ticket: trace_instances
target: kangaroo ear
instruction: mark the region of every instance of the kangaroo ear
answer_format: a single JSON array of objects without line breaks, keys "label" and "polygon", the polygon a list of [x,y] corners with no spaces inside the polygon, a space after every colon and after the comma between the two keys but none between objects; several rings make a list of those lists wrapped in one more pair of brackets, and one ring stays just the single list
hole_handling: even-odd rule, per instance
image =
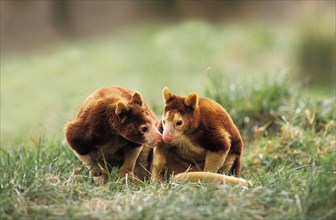
[{"label": "kangaroo ear", "polygon": [[198,106],[198,95],[195,93],[191,93],[185,98],[184,103],[185,105],[194,109],[196,109]]},{"label": "kangaroo ear", "polygon": [[119,116],[121,113],[126,112],[130,109],[129,108],[127,104],[128,103],[126,103],[123,101],[118,101],[116,105],[115,114]]},{"label": "kangaroo ear", "polygon": [[163,99],[163,100],[165,104],[171,100],[173,99],[174,95],[171,93],[170,92],[168,88],[166,87],[164,87],[162,91]]},{"label": "kangaroo ear", "polygon": [[134,93],[129,103],[132,104],[138,104],[138,105],[142,106],[143,102],[143,100],[141,94],[138,92],[134,92]]}]

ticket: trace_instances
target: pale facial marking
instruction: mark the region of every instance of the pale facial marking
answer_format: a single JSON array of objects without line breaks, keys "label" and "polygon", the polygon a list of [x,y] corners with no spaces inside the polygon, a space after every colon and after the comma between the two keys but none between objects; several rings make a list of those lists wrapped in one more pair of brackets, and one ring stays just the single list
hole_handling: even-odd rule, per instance
[{"label": "pale facial marking", "polygon": [[162,125],[163,123],[163,140],[166,142],[172,142],[174,139],[183,135],[183,131],[177,126],[176,127],[176,122],[183,119],[180,113],[176,112],[172,113],[168,111],[169,112],[166,112],[163,118]]},{"label": "pale facial marking", "polygon": [[155,146],[161,143],[162,139],[162,137],[161,133],[160,133],[155,125],[155,121],[152,119],[151,118],[151,123],[147,123],[146,126],[148,130],[145,133],[144,131],[144,136],[147,143],[151,146]]}]

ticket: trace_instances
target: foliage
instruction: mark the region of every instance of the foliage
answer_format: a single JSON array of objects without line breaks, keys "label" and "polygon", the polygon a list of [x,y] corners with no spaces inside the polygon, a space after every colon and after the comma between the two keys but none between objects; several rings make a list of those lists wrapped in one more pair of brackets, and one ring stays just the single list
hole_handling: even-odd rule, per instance
[{"label": "foliage", "polygon": [[[69,148],[58,140],[53,141],[43,138],[32,140],[11,150],[2,149],[0,166],[1,206],[1,218],[77,218],[98,219],[102,218],[135,219],[160,219],[164,218],[181,219],[221,219],[225,218],[246,219],[333,219],[336,214],[335,158],[335,127],[334,112],[335,102],[314,102],[308,105],[305,100],[296,100],[291,108],[281,109],[291,99],[287,89],[293,89],[290,84],[281,87],[282,83],[263,84],[263,89],[258,90],[253,87],[244,87],[244,93],[238,89],[230,91],[231,100],[220,93],[223,88],[213,84],[208,87],[209,91],[220,91],[213,97],[229,106],[234,106],[236,118],[242,115],[249,118],[258,115],[253,123],[271,116],[266,106],[272,106],[273,111],[281,113],[280,129],[268,135],[263,132],[255,131],[251,139],[245,143],[243,177],[253,181],[253,185],[246,187],[234,187],[197,183],[175,183],[170,181],[159,184],[154,184],[125,181],[117,178],[117,170],[113,170],[110,182],[104,186],[96,186],[88,176],[85,168],[75,157]],[[272,91],[279,99],[270,99],[266,91]],[[262,104],[259,96],[265,96],[266,103]],[[248,105],[248,100],[255,105]]]},{"label": "foliage", "polygon": [[289,121],[295,125],[300,125],[304,128],[308,129],[313,128],[318,130],[322,129],[329,122],[334,120],[335,115],[331,114],[335,108],[335,97],[330,97],[326,99],[311,97],[311,93],[302,92],[303,88],[302,83],[285,72],[275,72],[271,74],[262,74],[251,76],[244,76],[244,78],[234,77],[210,72],[209,75],[210,86],[206,89],[205,95],[212,98],[224,106],[240,129],[248,135],[260,133],[268,135],[279,131],[282,126],[288,124]]},{"label": "foliage", "polygon": [[[131,34],[111,39],[98,40],[91,44],[84,42],[65,46],[50,53],[6,60],[1,65],[1,78],[8,84],[1,84],[1,122],[0,177],[0,219],[194,219],[336,219],[336,208],[335,97],[322,95],[306,88],[303,82],[292,75],[277,71],[278,58],[288,64],[285,58],[291,46],[283,43],[283,39],[274,37],[279,33],[255,26],[243,31],[235,26],[211,26],[198,21],[184,24],[162,28],[147,26]],[[115,83],[140,90],[159,114],[162,104],[160,90],[166,85],[174,92],[186,95],[191,89],[201,93],[205,87],[205,96],[215,99],[225,107],[242,132],[245,146],[242,158],[242,177],[252,181],[251,185],[244,187],[184,182],[178,183],[169,181],[153,184],[123,180],[118,178],[116,169],[111,172],[109,182],[103,186],[95,186],[87,171],[63,140],[62,127],[66,120],[71,118],[79,104],[94,88]],[[251,74],[239,74],[229,67],[222,67],[235,60],[246,64],[238,72]],[[203,69],[208,65],[214,67],[214,71],[205,76]],[[243,41],[241,36],[246,36],[251,41]],[[273,56],[269,51],[278,51],[277,56]],[[239,49],[240,42],[247,51]],[[148,59],[141,59],[145,53]],[[9,135],[4,141],[3,134]],[[266,58],[267,66],[262,65]],[[10,135],[12,131],[18,136]]]},{"label": "foliage", "polygon": [[223,73],[227,73],[241,75],[267,73],[290,66],[290,61],[292,34],[277,29],[255,24],[250,24],[243,28],[239,25],[229,24],[210,25],[199,21],[191,21],[175,25],[150,24],[131,31],[126,31],[111,37],[84,40],[70,43],[65,43],[57,48],[16,57],[1,57],[1,135],[1,144],[12,145],[12,140],[25,139],[30,136],[38,136],[42,133],[52,134],[56,137],[61,136],[64,123],[73,117],[78,106],[88,95],[98,88],[106,86],[119,85],[141,91],[146,101],[154,107],[158,115],[162,112],[161,89],[166,86],[176,94],[185,95],[189,92],[194,91],[202,94],[207,78],[204,70],[209,66]]}]

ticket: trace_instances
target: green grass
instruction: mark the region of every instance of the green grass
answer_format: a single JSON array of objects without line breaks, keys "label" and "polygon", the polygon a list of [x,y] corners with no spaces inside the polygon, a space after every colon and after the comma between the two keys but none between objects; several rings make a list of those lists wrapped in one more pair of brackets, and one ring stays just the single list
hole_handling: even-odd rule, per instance
[{"label": "green grass", "polygon": [[[283,33],[283,29],[268,28],[255,24],[244,28],[238,25],[210,25],[200,22],[188,22],[177,25],[166,26],[150,25],[110,38],[86,40],[37,54],[3,58],[1,64],[1,134],[0,165],[0,219],[182,219],[336,219],[336,209],[335,96],[329,93],[306,89],[304,81],[293,74],[283,72],[281,67],[291,65],[291,48],[295,47],[295,33]],[[65,122],[73,117],[78,106],[86,96],[96,88],[108,85],[123,85],[140,91],[159,115],[162,111],[161,89],[166,85],[175,93],[183,95],[193,91],[216,100],[228,110],[241,131],[245,142],[245,148],[242,158],[242,177],[253,181],[253,185],[243,187],[185,182],[177,183],[169,181],[157,184],[125,182],[117,177],[117,170],[112,170],[110,182],[103,186],[96,186],[88,176],[88,172],[64,142],[62,128]],[[208,65],[212,69],[206,74]]]},{"label": "green grass", "polygon": [[206,68],[211,67],[215,72],[239,75],[269,73],[289,66],[291,62],[292,47],[287,43],[292,41],[293,34],[289,31],[252,24],[246,28],[242,28],[238,25],[220,25],[214,26],[201,22],[194,21],[173,26],[147,25],[132,31],[121,33],[116,36],[97,39],[89,39],[71,43],[67,43],[51,50],[24,56],[14,57],[1,57],[1,139],[2,143],[11,144],[13,139],[25,139],[30,136],[38,136],[43,132],[60,136],[63,125],[74,116],[75,110],[84,99],[96,89],[103,86],[120,85],[141,91],[146,101],[156,109],[158,114],[162,113],[161,91],[166,85],[173,92],[183,95],[190,91],[203,92],[207,82]]}]

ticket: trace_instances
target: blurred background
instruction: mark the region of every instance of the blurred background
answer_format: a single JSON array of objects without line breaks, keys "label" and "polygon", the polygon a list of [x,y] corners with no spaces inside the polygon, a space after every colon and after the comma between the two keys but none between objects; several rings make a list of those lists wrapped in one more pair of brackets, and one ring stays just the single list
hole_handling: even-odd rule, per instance
[{"label": "blurred background", "polygon": [[121,85],[142,92],[146,101],[150,103],[158,114],[161,114],[161,89],[167,85],[174,93],[185,95],[191,91],[203,94],[207,84],[207,73],[212,72],[243,78],[255,74],[288,72],[314,92],[334,97],[335,87],[335,1],[185,1],[181,0],[159,1],[91,1],[87,0],[31,1],[1,0],[0,11],[1,33],[1,143],[9,143],[23,136],[32,136],[46,133],[50,135],[61,136],[64,123],[73,117],[79,104],[94,90],[102,86]]}]

